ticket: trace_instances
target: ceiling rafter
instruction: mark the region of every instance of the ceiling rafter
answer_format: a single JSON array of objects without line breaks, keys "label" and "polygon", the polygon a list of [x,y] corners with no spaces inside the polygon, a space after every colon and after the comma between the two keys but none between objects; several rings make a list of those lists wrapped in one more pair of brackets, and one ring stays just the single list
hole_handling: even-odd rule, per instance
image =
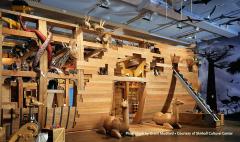
[{"label": "ceiling rafter", "polygon": [[143,11],[139,12],[139,14],[126,22],[127,25],[136,21],[140,19],[145,16],[145,14],[149,11],[145,10],[141,10]]},{"label": "ceiling rafter", "polygon": [[[192,22],[185,22],[190,25],[199,27],[199,28],[203,29],[208,32],[220,35],[226,37],[233,37],[238,35],[239,34],[235,31],[231,31],[233,30],[223,28],[213,24],[206,21],[201,21],[203,22],[190,23]],[[166,11],[167,10],[163,7],[162,6],[151,3],[147,5],[146,4],[145,9],[151,10],[151,11],[159,13],[161,15],[165,15]],[[169,17],[175,20],[180,20],[180,14],[178,14],[171,9],[169,9],[168,12],[168,17]],[[128,3],[132,5],[136,6],[142,1],[140,0],[120,0],[126,3]],[[186,19],[186,16],[183,16],[183,19]]]},{"label": "ceiling rafter", "polygon": [[[149,32],[129,26],[125,24],[117,23],[107,20],[106,21],[107,24],[105,26],[111,29],[123,29],[124,33],[122,34],[125,34],[125,31],[131,31],[132,36],[139,35],[145,36],[143,37],[146,39],[151,39],[155,41],[160,41],[168,43],[174,45],[183,45],[187,46],[191,44],[190,43],[185,41],[180,40],[171,38],[166,36],[149,33]],[[84,14],[82,13],[75,12],[71,11],[63,11],[62,9],[50,6],[45,4],[39,3],[34,2],[30,0],[26,0],[30,6],[31,6],[39,10],[40,11],[46,11],[58,14],[60,14],[63,16],[67,16],[71,19],[75,19],[76,20],[71,22],[77,22],[84,18]],[[95,17],[91,17],[91,20],[95,22],[99,22],[100,20],[99,18]],[[60,18],[59,16],[58,18]]]}]

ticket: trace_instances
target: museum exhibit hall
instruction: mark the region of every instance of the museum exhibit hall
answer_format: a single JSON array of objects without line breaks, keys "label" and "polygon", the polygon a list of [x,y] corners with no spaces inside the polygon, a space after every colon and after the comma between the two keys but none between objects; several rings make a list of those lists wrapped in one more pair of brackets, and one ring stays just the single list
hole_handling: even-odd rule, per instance
[{"label": "museum exhibit hall", "polygon": [[238,142],[240,138],[240,0],[0,0],[0,138],[0,142],[150,142],[204,142]]}]

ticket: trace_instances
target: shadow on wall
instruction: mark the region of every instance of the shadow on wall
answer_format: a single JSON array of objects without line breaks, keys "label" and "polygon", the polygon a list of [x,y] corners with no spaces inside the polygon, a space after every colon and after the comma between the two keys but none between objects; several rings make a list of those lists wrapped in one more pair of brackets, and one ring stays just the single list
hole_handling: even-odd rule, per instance
[{"label": "shadow on wall", "polygon": [[[226,50],[226,55],[219,57],[214,64],[214,73],[209,75],[215,75],[215,85],[217,109],[218,112],[222,112],[229,117],[225,118],[237,119],[240,121],[239,117],[240,115],[240,58],[240,36],[234,38],[217,40],[211,42],[198,44],[198,52],[203,54],[210,53],[216,56],[225,52]],[[205,98],[211,98],[209,91],[209,81],[208,77],[209,67],[209,61],[208,56],[202,56],[199,54],[200,61],[199,70],[199,77],[201,85],[201,92]]]}]

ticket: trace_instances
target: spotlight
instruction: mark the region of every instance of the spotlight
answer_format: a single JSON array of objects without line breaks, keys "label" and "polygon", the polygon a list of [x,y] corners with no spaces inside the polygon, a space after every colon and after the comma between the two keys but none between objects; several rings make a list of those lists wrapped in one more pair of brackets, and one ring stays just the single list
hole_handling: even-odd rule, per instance
[{"label": "spotlight", "polygon": [[111,4],[109,0],[98,0],[97,2],[97,6],[107,9],[109,9],[110,4]]},{"label": "spotlight", "polygon": [[182,29],[182,24],[180,23],[178,23],[177,26],[178,29]]},{"label": "spotlight", "polygon": [[152,21],[152,17],[153,13],[149,12],[147,12],[142,19],[148,21]]},{"label": "spotlight", "polygon": [[195,27],[195,30],[198,31],[201,29],[199,27]]}]

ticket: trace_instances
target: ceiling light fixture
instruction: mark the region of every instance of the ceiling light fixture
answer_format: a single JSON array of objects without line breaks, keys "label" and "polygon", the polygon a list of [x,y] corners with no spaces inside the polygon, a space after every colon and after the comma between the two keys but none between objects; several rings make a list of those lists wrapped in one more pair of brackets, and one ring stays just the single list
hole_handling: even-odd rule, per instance
[{"label": "ceiling light fixture", "polygon": [[97,2],[97,6],[101,7],[102,8],[109,9],[110,4],[111,4],[109,0],[98,0]]},{"label": "ceiling light fixture", "polygon": [[178,30],[179,29],[182,29],[182,23],[180,21],[177,25]]},{"label": "ceiling light fixture", "polygon": [[149,12],[147,12],[142,19],[148,21],[152,21],[152,19],[153,13]]},{"label": "ceiling light fixture", "polygon": [[201,29],[199,27],[195,27],[195,30],[198,31]]}]

